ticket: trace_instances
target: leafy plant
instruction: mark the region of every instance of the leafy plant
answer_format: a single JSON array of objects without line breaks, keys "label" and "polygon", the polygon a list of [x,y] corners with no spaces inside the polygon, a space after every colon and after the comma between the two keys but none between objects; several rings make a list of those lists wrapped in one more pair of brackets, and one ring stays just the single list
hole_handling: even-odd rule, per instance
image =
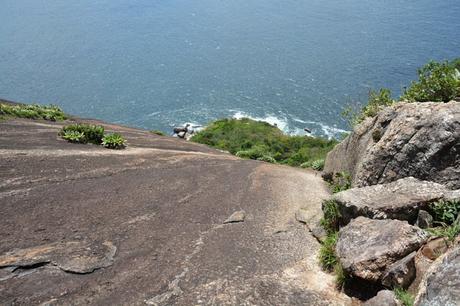
[{"label": "leafy plant", "polygon": [[430,211],[433,215],[435,221],[439,223],[452,224],[456,219],[460,213],[460,201],[456,200],[448,201],[444,200],[440,200],[431,204],[429,208]]},{"label": "leafy plant", "polygon": [[60,134],[64,139],[67,139],[63,136],[71,132],[81,133],[84,135],[79,142],[83,143],[87,143],[87,142],[95,144],[101,144],[104,136],[104,127],[96,125],[78,124],[74,124],[65,126],[61,129]]},{"label": "leafy plant", "polygon": [[73,131],[66,131],[62,136],[62,138],[70,142],[75,143],[84,143],[87,141],[83,132]]},{"label": "leafy plant", "polygon": [[394,291],[396,298],[401,302],[403,306],[413,306],[414,304],[414,297],[409,293],[405,290],[401,288],[395,288]]},{"label": "leafy plant", "polygon": [[451,62],[448,61],[440,62],[431,61],[418,70],[418,81],[414,81],[401,97],[401,100],[424,102],[428,101],[439,102],[447,102],[455,98],[460,95],[460,77],[458,73],[459,58]]},{"label": "leafy plant", "polygon": [[460,225],[459,223],[455,223],[451,225],[444,225],[439,227],[427,229],[428,233],[429,233],[433,236],[438,237],[445,237],[449,242],[453,242],[455,239],[460,233]]},{"label": "leafy plant", "polygon": [[328,271],[332,271],[336,265],[337,265],[338,261],[335,251],[335,249],[338,237],[338,232],[330,232],[323,242],[320,248],[319,253],[319,261],[323,269]]},{"label": "leafy plant", "polygon": [[67,115],[57,106],[53,105],[45,106],[47,105],[30,104],[32,105],[20,104],[8,104],[0,103],[0,115],[6,117],[26,118],[31,119],[42,119],[52,121],[64,120],[67,119]]},{"label": "leafy plant", "polygon": [[312,162],[320,159],[324,159],[327,153],[337,144],[337,140],[331,140],[306,136],[292,136],[284,134],[282,131],[266,122],[256,121],[246,118],[241,119],[224,119],[215,121],[210,124],[203,130],[194,135],[191,139],[192,141],[208,145],[219,149],[224,150],[243,158],[258,159],[260,158],[271,157],[278,163],[294,166],[299,166],[306,162]]},{"label": "leafy plant", "polygon": [[125,140],[121,135],[117,133],[112,133],[114,134],[108,134],[103,137],[102,141],[102,145],[107,148],[112,149],[121,149],[125,148]]},{"label": "leafy plant", "polygon": [[331,190],[331,192],[336,193],[347,190],[351,188],[352,180],[351,176],[349,173],[342,171],[343,172],[335,173],[334,175],[331,182],[329,182],[329,186]]},{"label": "leafy plant", "polygon": [[337,202],[333,199],[329,199],[331,200],[327,200],[323,201],[322,205],[323,217],[320,221],[321,226],[323,227],[328,234],[335,233],[339,228],[339,223],[341,215],[338,206]]},{"label": "leafy plant", "polygon": [[276,163],[276,160],[272,157],[268,155],[264,155],[264,156],[257,158],[257,160],[271,163]]},{"label": "leafy plant", "polygon": [[322,171],[324,169],[325,161],[324,159],[317,159],[319,160],[314,160],[312,163],[311,168],[318,171]]}]

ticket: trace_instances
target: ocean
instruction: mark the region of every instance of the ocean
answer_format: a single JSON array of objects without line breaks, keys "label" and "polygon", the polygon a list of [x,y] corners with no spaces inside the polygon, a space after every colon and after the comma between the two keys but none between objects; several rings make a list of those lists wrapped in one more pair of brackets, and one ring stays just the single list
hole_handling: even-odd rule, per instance
[{"label": "ocean", "polygon": [[195,125],[204,125],[214,119],[225,117],[250,117],[276,124],[287,133],[302,134],[306,126],[317,136],[336,137],[350,128],[340,114],[345,105],[364,103],[371,88],[389,87],[397,97],[416,75],[416,70],[430,59],[439,60],[460,57],[460,0],[235,0],[84,0],[74,1],[52,0],[0,0],[0,97],[9,100],[60,105],[69,113],[147,129],[158,129],[168,132],[175,126],[189,122]]}]

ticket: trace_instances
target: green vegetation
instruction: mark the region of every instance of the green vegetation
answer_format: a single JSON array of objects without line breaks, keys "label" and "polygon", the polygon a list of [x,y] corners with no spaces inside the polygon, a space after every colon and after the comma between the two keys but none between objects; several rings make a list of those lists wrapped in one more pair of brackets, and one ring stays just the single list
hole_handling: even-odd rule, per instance
[{"label": "green vegetation", "polygon": [[340,289],[344,287],[346,283],[349,279],[349,277],[345,271],[342,266],[338,261],[334,267],[335,281],[337,288],[339,288]]},{"label": "green vegetation", "polygon": [[337,232],[332,232],[328,234],[328,235],[322,244],[320,249],[319,252],[319,260],[322,268],[330,272],[333,271],[334,267],[337,265],[338,261],[335,251],[335,249],[338,237],[338,232],[336,231]]},{"label": "green vegetation", "polygon": [[290,136],[285,134],[276,127],[264,122],[244,118],[242,119],[224,119],[215,121],[206,128],[195,135],[191,139],[192,141],[208,145],[223,150],[225,150],[242,158],[256,159],[295,166],[299,166],[307,162],[311,162],[324,159],[326,155],[335,145],[338,141],[306,136]]},{"label": "green vegetation", "polygon": [[63,138],[72,142],[85,143],[101,144],[104,136],[104,127],[95,125],[81,124],[74,124],[65,126],[61,129],[60,134]]},{"label": "green vegetation", "polygon": [[159,130],[151,130],[150,132],[157,135],[161,136],[165,136],[167,135],[163,132]]},{"label": "green vegetation", "polygon": [[[411,102],[425,102],[429,101],[436,102],[447,102],[455,98],[460,96],[460,57],[451,61],[437,62],[431,61],[418,70],[418,80],[411,83],[399,100]],[[369,117],[374,117],[382,109],[397,102],[392,99],[390,90],[383,88],[377,91],[371,90],[369,94],[369,98],[367,104],[360,108],[351,106],[347,106],[341,114],[347,121],[352,128]],[[379,135],[373,135],[374,140],[379,139]]]},{"label": "green vegetation", "polygon": [[412,83],[402,96],[400,100],[424,102],[426,101],[443,102],[447,102],[459,96],[460,96],[460,80],[459,67],[460,59],[456,59],[451,62],[447,61],[443,62],[439,62],[431,61],[418,70],[418,74],[419,80]]},{"label": "green vegetation", "polygon": [[460,201],[456,200],[449,201],[441,200],[430,205],[429,209],[432,215],[433,215],[433,219],[437,222],[447,224],[453,224],[460,212]]},{"label": "green vegetation", "polygon": [[332,234],[339,230],[339,223],[341,215],[338,206],[337,202],[333,199],[329,199],[331,200],[327,200],[323,201],[322,205],[323,217],[320,221],[321,226],[323,227],[328,234]]},{"label": "green vegetation", "polygon": [[322,171],[324,168],[325,163],[325,159],[319,159],[317,160],[311,161],[303,163],[300,166],[303,168],[311,168],[317,171]]},{"label": "green vegetation", "polygon": [[53,121],[58,121],[67,119],[66,114],[57,106],[51,105],[47,106],[34,104],[30,105],[17,104],[17,105],[4,104],[0,103],[0,117],[7,118],[9,117],[16,118],[41,119]]},{"label": "green vegetation", "polygon": [[342,171],[343,172],[335,173],[333,178],[332,179],[329,183],[329,187],[331,191],[331,192],[336,193],[343,191],[344,191],[351,188],[352,180],[351,176],[349,173]]},{"label": "green vegetation", "polygon": [[120,134],[114,133],[112,134],[108,134],[103,137],[102,141],[102,145],[107,148],[112,149],[121,149],[125,148],[125,140]]},{"label": "green vegetation", "polygon": [[414,297],[409,293],[405,290],[401,288],[396,288],[395,287],[394,292],[397,298],[401,303],[404,306],[413,306],[414,304]]},{"label": "green vegetation", "polygon": [[449,201],[441,200],[431,204],[429,208],[430,213],[433,215],[434,223],[440,226],[432,228],[426,230],[432,235],[438,237],[445,237],[449,242],[453,242],[456,237],[460,234],[460,222],[457,220],[459,216],[460,212],[460,201],[456,200]]}]

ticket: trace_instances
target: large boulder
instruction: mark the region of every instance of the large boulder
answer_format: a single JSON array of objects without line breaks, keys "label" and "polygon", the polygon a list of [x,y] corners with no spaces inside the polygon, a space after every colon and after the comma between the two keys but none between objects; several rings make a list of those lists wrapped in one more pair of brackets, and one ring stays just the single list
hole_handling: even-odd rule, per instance
[{"label": "large boulder", "polygon": [[434,262],[425,275],[420,286],[420,289],[415,302],[415,306],[451,306],[460,305],[460,245],[457,245],[456,247]]},{"label": "large boulder", "polygon": [[420,248],[421,245],[427,240],[428,236],[424,231],[403,221],[387,219],[385,220],[376,220],[363,217],[358,217],[350,222],[348,225],[340,229],[338,241],[336,247],[336,253],[344,270],[350,275],[370,283],[376,283],[380,284],[387,271],[394,263]]},{"label": "large boulder", "polygon": [[400,102],[383,110],[375,117],[367,119],[355,128],[351,134],[328,154],[325,165],[324,172],[331,178],[334,173],[347,172],[351,175],[353,186],[365,186],[391,182],[400,178],[412,176],[424,180],[429,180],[443,184],[452,189],[460,189],[460,103],[456,102],[442,103],[429,102],[419,103],[406,103]]},{"label": "large boulder", "polygon": [[350,189],[338,193],[333,197],[337,203],[341,216],[341,223],[346,224],[352,219],[359,216],[363,216],[374,219],[393,219],[406,220],[413,224],[416,220],[419,212],[419,210],[428,208],[429,204],[442,199],[447,200],[456,199],[459,193],[448,189],[441,184],[425,181],[421,181],[412,177],[408,177],[389,183]]}]

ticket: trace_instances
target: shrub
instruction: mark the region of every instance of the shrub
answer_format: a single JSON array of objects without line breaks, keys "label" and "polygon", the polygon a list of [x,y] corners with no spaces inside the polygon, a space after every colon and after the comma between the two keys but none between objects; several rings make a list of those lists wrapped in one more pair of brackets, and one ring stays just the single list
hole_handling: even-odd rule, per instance
[{"label": "shrub", "polygon": [[210,124],[204,129],[193,136],[190,141],[192,141],[208,145],[219,149],[224,150],[243,158],[257,159],[268,157],[272,157],[276,162],[293,166],[299,166],[302,164],[325,158],[326,154],[337,144],[337,140],[330,140],[305,136],[293,136],[287,135],[277,128],[265,122],[256,121],[246,118],[241,119],[224,119],[215,121]]},{"label": "shrub", "polygon": [[451,62],[447,61],[443,62],[439,62],[431,61],[427,64],[418,70],[418,81],[414,81],[401,97],[401,100],[410,101],[427,102],[425,101],[443,102],[447,102],[455,98],[460,95],[460,79],[458,67],[460,60],[457,59]]},{"label": "shrub", "polygon": [[74,131],[70,130],[63,133],[62,138],[69,141],[69,142],[76,143],[86,143],[86,139],[84,133],[82,132]]},{"label": "shrub", "polygon": [[328,235],[322,244],[319,251],[319,259],[321,266],[324,270],[331,271],[333,270],[336,265],[337,265],[338,261],[335,251],[335,247],[337,242],[338,236],[338,232],[332,232],[334,233],[329,233]]},{"label": "shrub", "polygon": [[19,104],[15,105],[5,104],[0,103],[0,115],[8,117],[24,118],[33,119],[42,119],[52,121],[64,120],[67,119],[67,115],[57,106],[49,105],[50,106],[33,104],[29,105]]},{"label": "shrub", "polygon": [[161,136],[165,136],[167,135],[163,132],[159,130],[151,130],[150,132],[157,135]]},{"label": "shrub", "polygon": [[86,143],[101,144],[104,136],[104,127],[95,125],[79,124],[75,124],[71,125],[65,126],[60,130],[60,135],[65,139],[67,139],[63,136],[71,132],[83,133],[84,137],[81,138],[81,143]]},{"label": "shrub", "polygon": [[257,158],[257,160],[271,163],[276,163],[276,160],[272,157],[268,155],[264,155],[264,156]]},{"label": "shrub", "polygon": [[120,134],[114,133],[112,134],[108,134],[103,137],[102,141],[102,145],[107,148],[112,149],[121,149],[125,148],[125,140]]},{"label": "shrub", "polygon": [[329,199],[331,200],[327,200],[323,201],[322,205],[323,217],[320,222],[321,226],[324,228],[327,233],[332,233],[336,232],[339,228],[339,222],[341,215],[338,206],[337,202],[333,199]]},{"label": "shrub", "polygon": [[403,306],[413,306],[414,304],[414,297],[409,293],[405,290],[401,288],[395,288],[394,291],[396,298],[400,301]]},{"label": "shrub", "polygon": [[334,175],[331,182],[329,182],[329,186],[331,190],[331,192],[336,193],[343,191],[344,191],[351,188],[352,180],[351,176],[349,173],[345,172],[339,172]]},{"label": "shrub", "polygon": [[432,214],[435,221],[442,224],[450,224],[454,223],[460,212],[460,201],[456,200],[449,201],[441,200],[430,205],[429,209]]},{"label": "shrub", "polygon": [[391,98],[391,90],[382,87],[379,91],[370,90],[367,104],[358,110],[350,105],[345,108],[342,113],[342,117],[343,117],[348,121],[350,126],[353,127],[362,122],[368,117],[372,117],[376,116],[378,112],[388,106],[389,106],[396,102]]},{"label": "shrub", "polygon": [[322,171],[324,169],[325,161],[324,159],[317,159],[319,160],[314,160],[312,163],[311,168],[318,171]]}]

